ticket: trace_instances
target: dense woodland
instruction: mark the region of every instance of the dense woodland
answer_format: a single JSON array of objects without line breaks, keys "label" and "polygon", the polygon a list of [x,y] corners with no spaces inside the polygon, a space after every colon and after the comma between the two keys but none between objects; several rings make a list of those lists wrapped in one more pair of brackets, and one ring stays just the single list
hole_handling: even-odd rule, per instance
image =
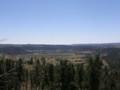
[{"label": "dense woodland", "polygon": [[104,58],[107,62],[111,68],[111,70],[115,71],[119,71],[120,73],[120,48],[106,48],[102,50],[102,53],[106,54],[106,56],[104,56]]},{"label": "dense woodland", "polygon": [[110,68],[104,65],[101,59],[98,55],[94,57],[90,57],[87,61],[88,63],[84,65],[85,64],[75,64],[75,65],[71,63],[66,60],[60,60],[60,63],[56,64],[52,64],[48,63],[45,62],[45,58],[43,57],[40,59],[33,60],[33,58],[32,58],[29,60],[25,60],[21,58],[19,60],[15,60],[5,59],[3,56],[0,60],[0,90],[120,90],[120,73],[118,72],[116,72],[110,71]]}]

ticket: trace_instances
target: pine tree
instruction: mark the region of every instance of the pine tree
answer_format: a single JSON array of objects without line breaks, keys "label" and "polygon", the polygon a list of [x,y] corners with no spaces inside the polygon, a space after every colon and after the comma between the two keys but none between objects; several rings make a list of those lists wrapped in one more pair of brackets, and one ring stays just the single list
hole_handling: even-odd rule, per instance
[{"label": "pine tree", "polygon": [[33,85],[33,87],[37,90],[39,87],[40,89],[41,79],[41,65],[39,61],[39,58],[36,62],[36,63],[33,70],[31,74],[33,74],[30,76],[32,77],[31,80],[32,78],[31,82],[32,80],[31,85]]},{"label": "pine tree", "polygon": [[23,77],[25,76],[24,73],[25,75],[24,70],[23,63],[24,65],[23,61],[24,60],[20,58],[17,62],[16,66],[17,78],[16,78],[18,82],[17,83],[19,88],[23,87],[22,86],[22,82],[23,83],[25,78]]},{"label": "pine tree", "polygon": [[55,89],[54,84],[54,65],[52,64],[47,64],[47,68],[46,66],[47,72],[48,84],[48,90],[55,90],[54,87]]},{"label": "pine tree", "polygon": [[75,76],[75,72],[74,68],[72,64],[69,64],[67,60],[61,60],[59,65],[57,67],[57,76],[58,74],[57,78],[58,82],[57,81],[59,89],[62,90],[75,90],[76,88],[75,83],[74,85]]},{"label": "pine tree", "polygon": [[90,72],[89,70],[89,78],[90,90],[99,90],[100,88],[100,79],[102,66],[102,62],[99,56],[98,55],[94,58],[96,59],[92,59],[91,57],[89,64],[90,65],[89,68]]},{"label": "pine tree", "polygon": [[77,73],[76,71],[77,75],[77,81],[78,89],[82,90],[83,88],[84,79],[85,77],[83,64],[79,64],[78,66],[77,64]]}]

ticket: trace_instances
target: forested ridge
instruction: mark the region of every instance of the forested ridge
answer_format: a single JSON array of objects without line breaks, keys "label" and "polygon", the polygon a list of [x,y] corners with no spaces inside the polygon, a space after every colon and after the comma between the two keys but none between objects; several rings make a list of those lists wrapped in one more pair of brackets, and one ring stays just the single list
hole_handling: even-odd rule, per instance
[{"label": "forested ridge", "polygon": [[98,55],[94,57],[90,57],[87,61],[88,63],[84,65],[85,64],[73,64],[69,62],[66,60],[60,60],[60,63],[56,64],[54,64],[46,63],[45,58],[43,57],[40,59],[33,60],[33,58],[32,58],[29,60],[25,60],[21,58],[18,60],[5,59],[3,56],[0,60],[0,90],[120,90],[120,73],[118,72],[111,72],[109,67],[104,65],[101,59]]}]

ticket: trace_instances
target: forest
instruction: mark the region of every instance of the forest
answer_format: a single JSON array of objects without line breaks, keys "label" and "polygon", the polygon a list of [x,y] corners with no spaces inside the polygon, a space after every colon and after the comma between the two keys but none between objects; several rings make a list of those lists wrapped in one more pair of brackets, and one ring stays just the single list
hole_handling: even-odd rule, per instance
[{"label": "forest", "polygon": [[71,63],[67,60],[63,60],[61,59],[59,63],[55,64],[50,63],[46,63],[46,58],[42,57],[41,59],[36,59],[34,61],[32,57],[30,60],[24,60],[24,58],[19,58],[18,60],[6,59],[3,57],[0,58],[0,90],[120,90],[120,73],[116,71],[111,71],[110,67],[106,66],[102,63],[102,58],[99,56],[101,55],[96,55],[93,57],[85,58],[87,59],[87,63],[85,64],[75,64]]}]

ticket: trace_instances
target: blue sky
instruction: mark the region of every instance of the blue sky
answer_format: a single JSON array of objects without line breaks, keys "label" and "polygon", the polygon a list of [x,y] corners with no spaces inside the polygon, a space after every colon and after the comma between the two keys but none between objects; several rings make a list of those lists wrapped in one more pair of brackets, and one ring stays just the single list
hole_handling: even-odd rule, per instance
[{"label": "blue sky", "polygon": [[25,44],[70,44],[91,43],[103,43],[116,42],[120,42],[120,0],[0,0],[0,39],[4,39],[3,38],[7,39],[4,43]]}]

